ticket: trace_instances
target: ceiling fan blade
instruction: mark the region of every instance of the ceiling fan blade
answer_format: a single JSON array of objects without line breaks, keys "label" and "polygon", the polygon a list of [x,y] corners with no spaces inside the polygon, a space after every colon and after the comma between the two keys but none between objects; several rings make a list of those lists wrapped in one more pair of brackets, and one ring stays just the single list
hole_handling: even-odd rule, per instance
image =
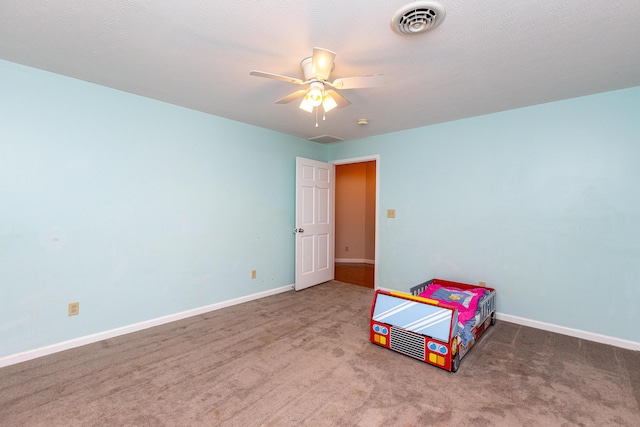
[{"label": "ceiling fan blade", "polygon": [[312,62],[312,76],[320,80],[327,80],[333,67],[336,54],[330,50],[314,47],[313,51]]},{"label": "ceiling fan blade", "polygon": [[303,89],[296,91],[285,97],[275,102],[278,104],[285,104],[290,102],[296,99],[304,96],[307,92],[307,90]]},{"label": "ceiling fan blade", "polygon": [[382,86],[384,83],[384,76],[380,74],[381,75],[374,75],[355,77],[340,78],[335,80],[332,84],[331,82],[330,85],[337,89],[349,89],[370,88]]},{"label": "ceiling fan blade", "polygon": [[342,108],[347,106],[351,104],[352,103],[336,91],[334,90],[327,90],[326,93],[332,96],[334,100],[335,100],[337,104],[337,108]]},{"label": "ceiling fan blade", "polygon": [[302,80],[295,78],[281,75],[277,74],[265,72],[254,70],[249,73],[252,76],[260,77],[278,80],[283,81],[294,84],[301,84],[305,83]]}]

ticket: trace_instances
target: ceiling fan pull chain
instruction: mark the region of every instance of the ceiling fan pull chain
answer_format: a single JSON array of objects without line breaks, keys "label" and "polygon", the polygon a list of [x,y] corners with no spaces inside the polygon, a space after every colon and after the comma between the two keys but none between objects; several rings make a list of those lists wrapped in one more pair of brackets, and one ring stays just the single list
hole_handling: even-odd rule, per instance
[{"label": "ceiling fan pull chain", "polygon": [[315,127],[318,127],[318,108],[314,109],[317,111],[315,111],[316,115],[316,120]]}]

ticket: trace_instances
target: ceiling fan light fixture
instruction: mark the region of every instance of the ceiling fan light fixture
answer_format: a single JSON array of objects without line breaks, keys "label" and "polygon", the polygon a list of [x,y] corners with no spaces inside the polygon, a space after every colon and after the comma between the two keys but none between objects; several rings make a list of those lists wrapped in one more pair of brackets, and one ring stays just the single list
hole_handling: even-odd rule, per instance
[{"label": "ceiling fan light fixture", "polygon": [[324,86],[321,82],[312,82],[299,107],[299,108],[304,110],[308,112],[312,112],[314,107],[318,107],[322,104],[325,97]]},{"label": "ceiling fan light fixture", "polygon": [[321,82],[313,82],[310,84],[310,88],[308,92],[305,96],[305,98],[308,98],[310,103],[315,107],[320,105],[323,101],[324,87]]},{"label": "ceiling fan light fixture", "polygon": [[309,99],[307,94],[307,96],[304,97],[299,106],[299,108],[310,113],[313,111],[314,106]]},{"label": "ceiling fan light fixture", "polygon": [[325,94],[323,98],[322,105],[325,112],[328,112],[332,110],[337,107],[337,103],[333,97],[329,94]]},{"label": "ceiling fan light fixture", "polygon": [[371,88],[381,86],[383,82],[382,75],[369,75],[357,77],[345,77],[334,80],[333,82],[329,81],[330,74],[334,66],[335,52],[318,47],[314,47],[312,56],[303,59],[300,64],[304,76],[304,80],[292,77],[262,71],[254,70],[248,73],[253,76],[278,80],[297,85],[308,85],[307,89],[300,89],[278,100],[275,104],[286,104],[302,98],[299,108],[312,114],[316,108],[316,118],[322,104],[323,114],[337,108],[343,108],[351,104],[349,100],[340,94],[338,90],[348,89]]}]

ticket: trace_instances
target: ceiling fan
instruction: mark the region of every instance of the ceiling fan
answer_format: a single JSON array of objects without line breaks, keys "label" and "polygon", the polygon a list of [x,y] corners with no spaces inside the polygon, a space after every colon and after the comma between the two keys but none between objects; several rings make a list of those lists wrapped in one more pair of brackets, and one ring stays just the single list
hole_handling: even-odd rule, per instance
[{"label": "ceiling fan", "polygon": [[348,106],[350,102],[336,91],[338,90],[376,87],[383,84],[383,75],[372,75],[356,77],[338,78],[332,82],[328,80],[334,65],[335,53],[326,49],[314,47],[313,56],[302,59],[300,66],[303,72],[304,80],[287,76],[254,70],[249,75],[284,81],[297,85],[308,85],[307,89],[301,89],[277,101],[276,104],[285,104],[302,97],[299,108],[312,113],[314,108],[322,106],[324,112]]}]

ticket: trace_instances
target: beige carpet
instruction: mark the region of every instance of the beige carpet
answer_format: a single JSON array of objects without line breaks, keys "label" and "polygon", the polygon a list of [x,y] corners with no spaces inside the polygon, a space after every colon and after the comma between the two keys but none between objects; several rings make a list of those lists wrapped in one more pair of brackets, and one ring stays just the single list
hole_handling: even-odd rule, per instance
[{"label": "beige carpet", "polygon": [[640,426],[640,353],[498,321],[463,360],[455,375],[374,345],[368,341],[368,320],[372,290],[358,286],[332,282],[299,292],[289,292],[0,369],[0,426],[11,426],[303,426]]}]

